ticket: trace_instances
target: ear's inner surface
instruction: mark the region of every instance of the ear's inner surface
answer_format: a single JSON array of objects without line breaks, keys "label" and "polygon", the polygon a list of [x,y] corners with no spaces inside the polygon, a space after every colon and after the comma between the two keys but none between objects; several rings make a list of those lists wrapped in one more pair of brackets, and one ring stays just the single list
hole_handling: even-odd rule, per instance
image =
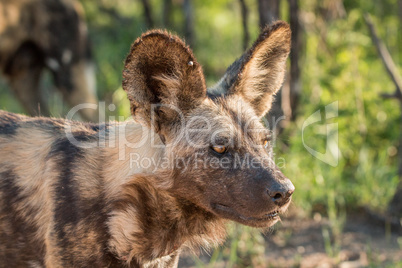
[{"label": "ear's inner surface", "polygon": [[[199,105],[206,96],[206,88],[202,68],[197,62],[190,49],[177,37],[165,32],[156,30],[144,34],[133,43],[130,53],[127,57],[123,74],[123,89],[127,92],[130,102],[134,118],[145,125],[151,127],[151,118],[153,109],[156,107],[163,119],[164,123],[169,124],[171,120],[177,117],[177,113],[181,113],[185,114]],[[163,122],[156,122],[160,125]]]},{"label": "ear's inner surface", "polygon": [[251,48],[242,55],[242,57],[229,67],[226,73],[219,83],[208,91],[210,95],[229,95],[234,94],[239,95],[252,105],[258,117],[262,116],[270,109],[274,96],[280,88],[283,82],[286,64],[286,60],[290,50],[290,41],[291,33],[289,25],[287,23],[279,21],[272,25],[265,28]]},{"label": "ear's inner surface", "polygon": [[224,75],[219,82],[212,87],[208,88],[208,93],[211,98],[213,98],[217,96],[222,96],[228,93],[229,89],[230,89],[237,79],[243,67],[247,53],[244,53],[242,56],[229,66]]}]

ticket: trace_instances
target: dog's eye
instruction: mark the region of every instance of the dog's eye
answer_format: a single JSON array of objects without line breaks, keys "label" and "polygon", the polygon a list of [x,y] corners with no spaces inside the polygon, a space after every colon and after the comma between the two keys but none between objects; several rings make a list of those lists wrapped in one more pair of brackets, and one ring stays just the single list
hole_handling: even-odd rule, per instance
[{"label": "dog's eye", "polygon": [[263,141],[263,146],[265,149],[269,147],[271,139],[271,136],[268,135],[268,137],[267,135]]},{"label": "dog's eye", "polygon": [[263,144],[264,148],[268,148],[269,144],[269,140],[267,139],[263,141],[265,142]]},{"label": "dog's eye", "polygon": [[212,146],[212,148],[216,153],[221,154],[225,153],[227,149],[225,146],[222,146],[218,145],[216,146]]}]

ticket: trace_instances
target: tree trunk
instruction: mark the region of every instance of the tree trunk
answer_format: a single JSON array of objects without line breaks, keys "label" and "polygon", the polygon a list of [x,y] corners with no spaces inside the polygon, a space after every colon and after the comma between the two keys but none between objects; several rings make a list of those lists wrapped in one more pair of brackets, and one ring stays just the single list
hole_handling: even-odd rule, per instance
[{"label": "tree trunk", "polygon": [[290,24],[292,32],[291,37],[292,38],[291,45],[290,60],[291,66],[290,65],[289,85],[289,91],[288,96],[282,96],[282,104],[286,101],[286,105],[282,105],[285,115],[287,119],[293,120],[295,119],[296,111],[298,105],[301,92],[299,58],[300,53],[299,53],[302,49],[301,39],[300,36],[299,11],[298,0],[289,0],[289,4]]},{"label": "tree trunk", "polygon": [[162,22],[164,27],[166,28],[170,28],[171,26],[171,18],[172,4],[172,0],[164,0],[163,3],[163,7]]},{"label": "tree trunk", "polygon": [[194,44],[194,42],[193,29],[194,29],[193,24],[193,14],[192,1],[190,0],[184,0],[183,3],[183,11],[185,19],[184,30],[184,34],[187,45],[189,45],[191,48]]},{"label": "tree trunk", "polygon": [[[279,17],[280,0],[258,0],[259,21],[259,25],[261,29],[277,20],[280,16]],[[268,121],[269,127],[274,133],[279,133],[281,129],[280,124],[281,126],[281,119],[284,114],[281,107],[282,91],[279,91],[275,98],[275,100],[272,105],[271,109],[266,117]]]},{"label": "tree trunk", "polygon": [[401,116],[399,124],[400,124],[399,143],[398,153],[399,163],[398,171],[399,181],[396,191],[388,207],[388,212],[391,216],[396,217],[402,218],[402,103],[400,100],[400,108]]},{"label": "tree trunk", "polygon": [[276,20],[279,19],[280,1],[281,0],[258,0],[259,16],[260,29],[261,28],[262,28],[266,25],[271,23]]},{"label": "tree trunk", "polygon": [[245,51],[248,47],[250,37],[248,27],[248,9],[244,0],[239,0],[241,8],[242,19],[243,33],[243,48]]},{"label": "tree trunk", "polygon": [[398,1],[399,11],[399,24],[401,28],[402,26],[402,0],[400,0]]},{"label": "tree trunk", "polygon": [[154,27],[154,23],[151,12],[151,8],[149,4],[148,0],[141,0],[141,1],[143,5],[144,11],[144,15],[147,27],[148,28],[152,28]]}]

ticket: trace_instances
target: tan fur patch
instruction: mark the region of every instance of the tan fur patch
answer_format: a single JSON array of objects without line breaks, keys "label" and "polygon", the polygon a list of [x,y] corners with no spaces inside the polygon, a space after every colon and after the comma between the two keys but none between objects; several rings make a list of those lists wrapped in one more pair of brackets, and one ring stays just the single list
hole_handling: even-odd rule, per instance
[{"label": "tan fur patch", "polygon": [[245,65],[240,78],[239,86],[242,97],[252,103],[256,110],[258,116],[262,116],[271,108],[271,104],[274,96],[280,88],[283,82],[286,64],[286,60],[290,50],[290,28],[284,25],[279,27],[271,32],[267,33],[269,37],[258,43],[256,43],[250,59]]},{"label": "tan fur patch", "polygon": [[110,214],[110,218],[107,224],[111,234],[112,238],[109,243],[109,247],[111,248],[113,252],[116,252],[118,256],[124,256],[128,264],[135,256],[138,251],[139,253],[139,248],[136,234],[140,233],[140,226],[137,220],[138,215],[138,211],[133,207],[129,205],[123,209],[118,211],[114,211]]},{"label": "tan fur patch", "polygon": [[[155,170],[155,165],[151,162],[149,166],[141,165],[141,158],[152,159],[156,159],[161,158],[164,154],[164,149],[158,135],[152,131],[132,121],[127,121],[122,124],[116,125],[111,128],[110,137],[106,146],[109,149],[105,151],[104,157],[110,162],[115,164],[104,167],[103,177],[105,178],[104,184],[105,183],[107,198],[112,199],[122,191],[122,188],[133,174],[149,173]],[[133,158],[138,162],[133,163]]]},{"label": "tan fur patch", "polygon": [[[51,187],[56,176],[55,169],[51,167],[45,159],[50,151],[50,146],[53,138],[43,131],[35,129],[20,128],[17,132],[18,139],[13,139],[6,143],[0,142],[0,151],[3,151],[0,155],[0,162],[4,164],[0,166],[0,172],[5,169],[12,167],[18,179],[15,183],[21,189],[21,193],[27,197],[21,207],[18,208],[19,212],[27,219],[32,219],[34,224],[38,227],[37,239],[42,240],[46,234],[49,222],[51,222],[52,208]],[[32,211],[41,211],[41,214],[29,215],[25,212]],[[14,165],[19,162],[24,163],[23,165]]]}]

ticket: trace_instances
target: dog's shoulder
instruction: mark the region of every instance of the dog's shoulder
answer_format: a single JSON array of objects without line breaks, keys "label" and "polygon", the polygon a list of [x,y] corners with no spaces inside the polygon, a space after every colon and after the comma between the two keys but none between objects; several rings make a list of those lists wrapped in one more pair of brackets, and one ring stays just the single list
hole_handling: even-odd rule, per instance
[{"label": "dog's shoulder", "polygon": [[20,115],[12,113],[2,110],[0,110],[0,134],[6,135],[10,135],[10,136],[15,134],[20,122],[23,121],[25,116]]}]

